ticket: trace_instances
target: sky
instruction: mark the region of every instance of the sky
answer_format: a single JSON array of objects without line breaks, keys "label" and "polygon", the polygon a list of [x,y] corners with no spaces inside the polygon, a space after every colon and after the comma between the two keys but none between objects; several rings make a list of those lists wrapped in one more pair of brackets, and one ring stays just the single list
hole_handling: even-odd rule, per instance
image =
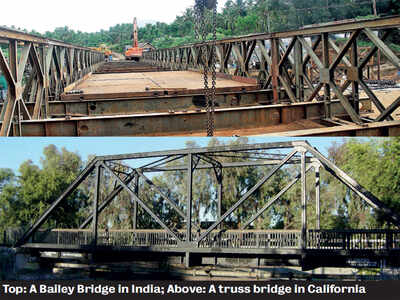
[{"label": "sky", "polygon": [[[0,26],[9,26],[14,25],[18,28],[37,31],[43,33],[46,31],[52,31],[57,27],[62,27],[67,26],[72,29],[87,32],[96,32],[102,29],[106,30],[115,25],[123,23],[129,23],[133,22],[133,18],[137,16],[139,24],[148,21],[157,21],[169,23],[175,20],[175,17],[182,14],[186,9],[194,5],[195,0],[142,0],[144,1],[132,0],[128,1],[124,0],[101,1],[85,0],[52,1],[50,0],[20,0],[18,1],[2,1],[1,6],[1,11]],[[220,10],[224,5],[226,0],[219,0],[218,3]]]},{"label": "sky", "polygon": [[[69,151],[79,154],[85,162],[90,154],[99,156],[158,151],[184,149],[187,141],[194,141],[201,147],[206,147],[210,139],[206,138],[175,138],[171,137],[155,138],[124,138],[0,138],[0,168],[9,168],[17,172],[20,165],[27,160],[32,160],[36,165],[40,166],[40,158],[43,157],[43,149],[50,144],[54,144],[60,149],[64,147]],[[335,141],[339,143],[343,142],[344,138],[306,138],[310,143],[326,156],[327,150]],[[255,138],[250,138],[250,143],[261,143],[280,142],[296,140],[305,140],[305,138],[270,137],[266,138]],[[218,138],[227,142],[236,138]]]}]

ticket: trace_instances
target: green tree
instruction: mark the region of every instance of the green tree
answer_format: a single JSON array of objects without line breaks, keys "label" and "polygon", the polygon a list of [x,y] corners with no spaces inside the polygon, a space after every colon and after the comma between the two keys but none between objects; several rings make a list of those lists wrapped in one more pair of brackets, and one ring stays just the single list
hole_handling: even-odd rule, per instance
[{"label": "green tree", "polygon": [[[63,148],[60,152],[53,144],[44,149],[44,156],[41,160],[41,167],[34,165],[32,161],[27,161],[22,164],[19,169],[19,175],[17,178],[9,171],[5,172],[6,176],[1,177],[8,178],[7,183],[3,181],[0,199],[0,205],[2,212],[0,216],[0,224],[5,227],[25,227],[30,225],[40,217],[44,212],[66,189],[75,179],[82,169],[82,163],[81,158],[77,154],[69,152]],[[53,214],[45,226],[72,228],[76,228],[81,220],[79,218],[81,209],[86,206],[85,196],[78,190],[68,197]]]},{"label": "green tree", "polygon": [[[217,31],[220,38],[257,32],[274,31],[281,31],[298,28],[307,25],[372,15],[372,5],[365,5],[365,0],[230,0],[225,3],[222,12],[217,14]],[[140,42],[148,42],[159,48],[171,47],[194,42],[195,38],[194,26],[195,22],[193,7],[187,9],[170,24],[158,22],[139,28],[139,36]],[[113,26],[108,29],[93,33],[77,32],[66,27],[57,28],[52,32],[46,32],[43,36],[51,38],[82,46],[95,47],[105,44],[114,51],[123,52],[126,45],[132,45],[132,23],[125,23]],[[399,1],[392,0],[378,2],[378,15],[394,15],[400,13]],[[205,15],[206,23],[210,24],[212,13],[208,10]],[[211,31],[211,27],[209,24],[206,30]],[[38,35],[34,30],[30,33]]]},{"label": "green tree", "polygon": [[[331,157],[335,163],[388,206],[398,213],[400,212],[400,175],[399,171],[400,165],[400,138],[391,138],[384,141],[371,140],[366,142],[357,140],[352,140],[347,142],[342,145],[331,148]],[[339,208],[343,211],[343,215],[348,219],[348,226],[354,228],[374,228],[388,225],[383,216],[370,208],[360,198],[336,181],[331,183],[331,188],[335,190],[336,199],[340,204]]]},{"label": "green tree", "polygon": [[14,225],[8,216],[12,212],[11,209],[12,204],[16,199],[16,179],[15,175],[13,171],[9,169],[0,169],[0,230],[11,227],[14,227]]},{"label": "green tree", "polygon": [[390,0],[389,6],[390,12],[391,14],[395,15],[399,15],[400,13],[400,5],[399,1],[395,0]]}]

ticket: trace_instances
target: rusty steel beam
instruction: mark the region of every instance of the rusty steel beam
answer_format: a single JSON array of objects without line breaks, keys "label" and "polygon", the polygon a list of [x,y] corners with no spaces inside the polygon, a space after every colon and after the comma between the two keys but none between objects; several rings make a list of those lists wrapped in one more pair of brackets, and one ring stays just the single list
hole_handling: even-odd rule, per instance
[{"label": "rusty steel beam", "polygon": [[[79,100],[57,101],[49,102],[49,109],[48,114],[50,118],[61,117],[103,116],[108,115],[125,115],[141,113],[168,112],[176,112],[200,110],[204,109],[205,105],[205,98],[200,94],[195,94],[191,95],[173,95],[154,97],[139,97],[123,99],[107,99],[101,95],[97,95],[96,99],[88,100]],[[223,108],[252,106],[272,102],[272,90],[254,91],[240,91],[239,88],[237,92],[233,91],[232,92],[218,93],[216,99],[216,107]],[[26,103],[29,112],[32,114],[34,109],[34,103]],[[3,105],[0,104],[0,111]]]},{"label": "rusty steel beam", "polygon": [[[193,133],[200,133],[204,131],[204,123],[206,119],[206,111],[199,111],[175,113],[161,113],[109,116],[43,120],[33,120],[21,122],[22,133],[18,132],[17,128],[12,135],[35,136],[143,136],[176,135],[187,135]],[[312,103],[301,103],[290,105],[257,106],[236,108],[217,109],[215,113],[216,128],[221,129],[237,129],[256,128],[290,123],[306,119],[319,119],[324,110],[324,105],[321,101]],[[333,101],[331,106],[335,115],[340,116],[347,116],[346,112],[339,101]]]},{"label": "rusty steel beam", "polygon": [[[196,89],[174,88],[163,88],[159,88],[149,89],[149,91],[137,92],[125,92],[103,93],[94,93],[72,94],[67,93],[62,95],[61,100],[69,101],[72,100],[105,100],[103,99],[112,100],[117,100],[133,98],[150,98],[154,99],[161,98],[165,96],[178,96],[197,95],[201,96],[203,89]],[[259,88],[255,85],[250,86],[241,86],[218,88],[217,91],[219,93],[241,93],[246,92],[259,91]],[[68,90],[73,90],[76,86],[67,87]],[[281,99],[284,95],[280,95]]]},{"label": "rusty steel beam", "polygon": [[[313,129],[301,130],[286,132],[280,132],[279,134],[280,136],[295,137],[328,136],[337,137],[341,136],[346,137],[352,136],[359,137],[367,136],[372,137],[378,137],[376,136],[387,137],[400,136],[400,121],[386,121],[384,122],[379,122],[363,124],[362,126],[354,124],[355,125],[346,125],[329,127],[321,129]],[[262,136],[273,136],[273,134],[268,134],[266,135],[259,135]]]},{"label": "rusty steel beam", "polygon": [[[347,22],[336,24],[335,23],[313,27],[283,32],[267,33],[253,34],[230,38],[221,39],[217,41],[217,45],[222,45],[226,43],[232,43],[257,40],[268,40],[274,38],[284,39],[285,38],[290,38],[294,36],[308,36],[317,35],[324,33],[334,34],[353,31],[368,28],[375,30],[389,28],[395,28],[400,26],[400,16],[391,16],[382,18],[367,20],[362,20],[358,21],[350,20]],[[171,48],[171,49],[188,48],[199,45],[199,42],[194,44],[190,44],[183,46]],[[211,44],[211,42],[207,42],[204,44]]]}]

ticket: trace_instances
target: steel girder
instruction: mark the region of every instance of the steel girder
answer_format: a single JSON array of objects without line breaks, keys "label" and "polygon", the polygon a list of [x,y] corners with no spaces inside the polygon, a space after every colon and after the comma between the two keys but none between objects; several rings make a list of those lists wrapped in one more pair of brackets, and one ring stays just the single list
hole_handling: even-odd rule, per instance
[{"label": "steel girder", "polygon": [[[385,107],[365,82],[373,58],[379,50],[388,61],[398,69],[400,68],[400,58],[384,43],[393,30],[400,27],[400,16],[368,20],[330,23],[324,26],[316,26],[293,31],[267,34],[257,34],[225,39],[217,41],[216,52],[216,59],[219,66],[219,72],[228,74],[233,71],[228,66],[235,63],[234,74],[247,77],[258,76],[260,87],[264,89],[272,89],[274,93],[274,103],[280,103],[279,90],[285,89],[291,103],[315,101],[324,101],[325,107],[324,117],[329,120],[335,116],[331,109],[331,99],[339,99],[354,124],[360,124],[368,121],[360,117],[359,108],[360,88],[364,91],[380,112],[380,116],[373,121],[393,120],[392,114],[400,105],[400,98],[392,103],[389,107]],[[200,70],[210,61],[203,61],[201,52],[207,47],[212,47],[212,43],[208,42],[204,44],[192,44],[174,48],[154,50],[149,52],[144,55],[145,62],[166,68],[171,67],[177,70],[193,69]],[[367,36],[374,46],[367,51],[362,52],[357,42],[363,37]],[[334,40],[336,34],[350,34],[350,38],[343,46],[339,47]],[[259,69],[250,67],[250,61],[258,61],[260,65]],[[351,85],[351,92],[345,92]]]},{"label": "steel girder", "polygon": [[[0,115],[1,128],[0,136],[9,136],[12,126],[21,128],[21,120],[35,120],[47,118],[49,110],[49,102],[57,100],[68,86],[72,87],[74,83],[95,70],[103,60],[103,54],[99,52],[54,40],[47,39],[22,32],[0,27],[0,37],[2,45],[8,47],[8,60],[5,51],[0,47],[0,68],[8,83],[9,90],[8,97],[3,106]],[[30,112],[26,106],[27,102],[34,105],[34,110]]]},{"label": "steel girder", "polygon": [[[207,116],[201,111],[190,111],[183,113],[173,113],[167,112],[120,115],[58,118],[49,120],[31,120],[22,122],[20,128],[13,129],[13,136],[19,136],[20,129],[23,136],[134,136],[157,136],[186,135],[194,133],[200,133],[204,131],[204,122]],[[215,115],[216,124],[218,129],[227,131],[252,129],[283,124],[289,124],[296,121],[307,119],[311,120],[320,118],[324,108],[324,102],[305,102],[291,105],[284,104],[272,105],[262,105],[245,107],[223,108],[216,110]],[[69,103],[68,101],[61,102],[57,101],[50,106],[50,111],[64,114],[68,109],[89,112],[91,108],[106,109],[112,109],[113,104],[106,101],[93,102],[85,101]],[[339,100],[332,100],[331,107],[338,117],[344,117],[348,115]],[[394,124],[374,123],[384,127],[393,127],[394,131],[400,125],[400,121],[395,121]],[[139,101],[134,101],[128,100],[118,102],[133,107],[138,107]],[[357,126],[358,130],[365,130],[364,126]],[[340,129],[340,127],[325,128],[334,130]],[[389,129],[385,135],[393,131]],[[260,129],[259,134],[265,133]],[[27,104],[28,110],[32,108]]]},{"label": "steel girder", "polygon": [[[301,237],[301,245],[304,249],[307,244],[308,223],[306,214],[308,203],[306,199],[306,174],[312,170],[316,173],[315,191],[316,201],[317,230],[320,230],[320,170],[323,169],[333,175],[373,208],[383,213],[395,226],[400,226],[400,216],[385,205],[358,183],[326,158],[306,141],[289,142],[228,146],[142,153],[96,157],[69,187],[48,209],[24,235],[18,243],[18,247],[25,244],[65,199],[87,178],[91,175],[95,175],[96,180],[92,213],[80,228],[85,228],[92,224],[92,235],[96,239],[98,228],[98,217],[111,202],[123,191],[128,192],[136,205],[141,207],[149,216],[163,228],[174,241],[183,247],[198,247],[207,238],[257,191],[278,171],[288,164],[295,165],[300,165],[300,171],[286,187],[268,201],[266,205],[256,211],[254,215],[247,220],[242,228],[243,230],[263,215],[265,211],[275,204],[296,182],[301,181],[302,220]],[[205,231],[194,233],[193,229],[198,230],[193,218],[192,210],[187,208],[192,207],[194,202],[193,191],[195,171],[201,169],[214,169],[216,174],[215,189],[218,193],[217,220]],[[222,180],[225,168],[238,168],[248,166],[266,166],[270,166],[268,173],[252,187],[248,189],[232,207],[225,207],[222,215]],[[178,232],[166,224],[141,197],[139,193],[139,178],[160,196],[158,199],[176,211],[186,227],[186,233]],[[187,182],[187,195],[184,201],[169,198],[167,194],[144,174],[161,171],[174,171],[186,173]],[[99,195],[104,178],[101,174],[106,171],[116,182],[113,191],[105,197],[101,204]],[[129,167],[123,164],[134,160],[136,165],[140,164],[140,159],[145,159],[146,163],[136,168]],[[221,161],[224,157],[241,157],[243,161],[234,160],[229,163]],[[134,218],[136,222],[138,210],[136,206]],[[97,243],[95,239],[93,246]],[[149,159],[154,161],[149,163]]]}]

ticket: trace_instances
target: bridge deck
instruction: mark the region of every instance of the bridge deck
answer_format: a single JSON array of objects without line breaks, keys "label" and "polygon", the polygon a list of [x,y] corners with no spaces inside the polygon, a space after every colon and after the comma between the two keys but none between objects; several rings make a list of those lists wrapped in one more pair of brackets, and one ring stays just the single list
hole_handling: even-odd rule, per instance
[{"label": "bridge deck", "polygon": [[162,230],[144,230],[128,231],[118,230],[107,232],[100,230],[97,243],[93,243],[93,236],[91,230],[54,230],[50,232],[39,232],[35,240],[20,247],[21,250],[42,255],[48,258],[57,259],[64,257],[66,253],[82,253],[93,254],[99,259],[118,261],[157,259],[169,257],[184,257],[189,253],[198,259],[200,265],[203,258],[229,258],[262,259],[268,261],[302,265],[306,269],[312,269],[320,266],[377,267],[383,258],[389,265],[400,266],[400,231],[368,230],[340,231],[308,231],[306,249],[301,249],[301,231],[229,231],[221,233],[214,233],[206,239],[199,243],[193,242],[185,242],[185,233],[180,231],[179,235],[183,242],[177,240]]},{"label": "bridge deck", "polygon": [[[146,72],[124,73],[98,74],[93,74],[75,86],[73,90],[81,91],[80,95],[63,95],[62,98],[66,100],[81,98],[85,99],[102,98],[110,98],[110,96],[117,98],[122,97],[128,93],[130,97],[137,96],[159,96],[156,92],[164,91],[175,92],[175,94],[195,93],[197,91],[201,91],[204,87],[204,80],[202,74],[198,72],[186,71],[166,71],[164,72]],[[234,77],[226,76],[218,76],[216,83],[217,91],[231,91],[236,88],[239,92],[241,89],[250,90],[257,90],[257,83],[255,79],[242,80],[240,81]],[[211,87],[211,76],[209,82]]]}]

